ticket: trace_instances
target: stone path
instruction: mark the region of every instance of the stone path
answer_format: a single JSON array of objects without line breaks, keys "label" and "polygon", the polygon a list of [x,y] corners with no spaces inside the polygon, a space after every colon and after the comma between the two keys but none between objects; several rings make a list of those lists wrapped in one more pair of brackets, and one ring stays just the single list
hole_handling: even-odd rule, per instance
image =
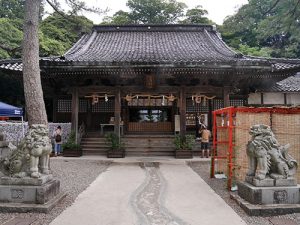
[{"label": "stone path", "polygon": [[245,225],[244,221],[191,169],[186,165],[184,161],[163,161],[159,163],[147,162],[124,162],[114,163],[106,172],[101,174],[84,192],[80,194],[74,204],[66,210],[51,223],[51,225],[79,225],[83,224],[88,225],[200,225],[217,225],[222,224],[241,225]]}]

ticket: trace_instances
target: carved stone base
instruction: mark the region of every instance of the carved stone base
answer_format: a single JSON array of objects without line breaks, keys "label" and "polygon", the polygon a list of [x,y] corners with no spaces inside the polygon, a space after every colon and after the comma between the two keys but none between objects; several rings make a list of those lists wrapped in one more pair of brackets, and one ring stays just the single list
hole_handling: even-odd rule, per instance
[{"label": "carved stone base", "polygon": [[0,212],[11,213],[15,212],[20,213],[34,212],[43,213],[47,213],[51,211],[51,209],[55,207],[58,203],[62,201],[65,196],[66,198],[66,193],[60,193],[50,200],[44,204],[38,204],[18,203],[1,203],[0,201]]},{"label": "carved stone base", "polygon": [[297,182],[296,179],[291,177],[286,179],[275,179],[268,177],[265,179],[261,180],[257,179],[252,176],[246,176],[245,179],[246,183],[249,183],[253,185],[253,186],[260,187],[276,187],[293,186],[297,186]]},{"label": "carved stone base", "polygon": [[59,194],[60,185],[60,181],[58,180],[52,180],[50,181],[45,183],[39,186],[27,185],[0,185],[0,202],[11,203],[25,203],[44,204],[46,203]]},{"label": "carved stone base", "polygon": [[270,204],[264,205],[252,204],[247,201],[239,196],[239,195],[235,193],[230,193],[230,197],[235,200],[238,204],[248,215],[253,216],[275,216],[287,214],[296,213],[300,213],[300,204]]},{"label": "carved stone base", "polygon": [[36,186],[40,186],[44,184],[53,179],[53,175],[51,174],[47,175],[44,175],[39,178],[23,177],[25,178],[19,179],[21,178],[7,177],[1,177],[0,180],[0,185],[22,185],[29,186],[27,185]]},{"label": "carved stone base", "polygon": [[240,182],[236,185],[238,185],[238,195],[242,198],[248,202],[252,204],[264,205],[273,204],[300,204],[300,195],[299,193],[300,189],[300,185],[295,186],[277,187],[256,187],[248,183],[244,182]]}]

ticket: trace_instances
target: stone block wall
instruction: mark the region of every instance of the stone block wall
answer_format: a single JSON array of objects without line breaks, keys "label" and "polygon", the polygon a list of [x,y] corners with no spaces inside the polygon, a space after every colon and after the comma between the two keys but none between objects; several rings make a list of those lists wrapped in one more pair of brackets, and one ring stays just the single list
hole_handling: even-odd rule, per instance
[{"label": "stone block wall", "polygon": [[[22,137],[22,123],[18,122],[1,122],[0,125],[0,133],[3,133],[5,136],[7,141],[17,144],[21,141]],[[52,138],[55,128],[60,125],[62,128],[62,133],[63,131],[62,139],[64,143],[67,139],[70,134],[71,130],[71,123],[49,123],[49,137]],[[28,123],[24,121],[24,125],[25,135],[28,130]]]}]

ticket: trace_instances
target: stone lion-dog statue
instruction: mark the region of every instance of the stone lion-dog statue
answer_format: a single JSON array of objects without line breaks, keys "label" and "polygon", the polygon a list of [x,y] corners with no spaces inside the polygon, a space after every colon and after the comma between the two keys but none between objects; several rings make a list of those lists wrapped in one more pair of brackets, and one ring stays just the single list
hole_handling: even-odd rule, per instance
[{"label": "stone lion-dog statue", "polygon": [[49,165],[49,160],[52,149],[50,138],[48,136],[48,129],[46,125],[40,124],[35,124],[30,127],[25,137],[21,142],[19,146],[12,149],[12,153],[8,157],[1,159],[0,164],[0,169],[3,174],[7,176],[16,177],[22,178],[23,177],[29,176],[33,178],[38,178],[44,174],[49,174],[50,170]]},{"label": "stone lion-dog statue", "polygon": [[297,164],[296,160],[291,157],[288,153],[289,144],[281,146],[276,139],[274,134],[269,126],[265,125],[253,125],[250,129],[251,140],[247,143],[247,153],[249,165],[249,169],[246,176],[251,176],[259,180],[266,179],[267,176],[274,179],[280,179],[287,178],[293,176],[296,172],[297,168]]}]

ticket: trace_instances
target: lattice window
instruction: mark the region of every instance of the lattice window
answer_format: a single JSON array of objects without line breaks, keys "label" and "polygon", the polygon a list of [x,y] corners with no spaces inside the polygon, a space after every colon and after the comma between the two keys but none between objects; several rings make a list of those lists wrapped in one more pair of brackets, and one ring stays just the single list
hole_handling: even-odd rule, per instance
[{"label": "lattice window", "polygon": [[82,113],[86,113],[88,110],[88,100],[86,99],[79,99],[79,112]]},{"label": "lattice window", "polygon": [[189,98],[188,100],[187,98],[186,105],[186,112],[195,112],[204,113],[208,113],[209,111],[208,101],[200,103],[196,103]]},{"label": "lattice window", "polygon": [[72,107],[72,103],[71,99],[58,99],[57,103],[57,107],[56,111],[60,113],[70,113],[72,110],[71,111]]},{"label": "lattice window", "polygon": [[114,99],[109,99],[106,103],[104,99],[99,99],[99,102],[93,105],[92,106],[92,112],[114,112]]},{"label": "lattice window", "polygon": [[224,108],[224,103],[223,99],[213,99],[213,110],[215,110],[219,109]]},{"label": "lattice window", "polygon": [[242,106],[246,105],[247,101],[248,100],[242,99],[230,99],[230,106]]}]

